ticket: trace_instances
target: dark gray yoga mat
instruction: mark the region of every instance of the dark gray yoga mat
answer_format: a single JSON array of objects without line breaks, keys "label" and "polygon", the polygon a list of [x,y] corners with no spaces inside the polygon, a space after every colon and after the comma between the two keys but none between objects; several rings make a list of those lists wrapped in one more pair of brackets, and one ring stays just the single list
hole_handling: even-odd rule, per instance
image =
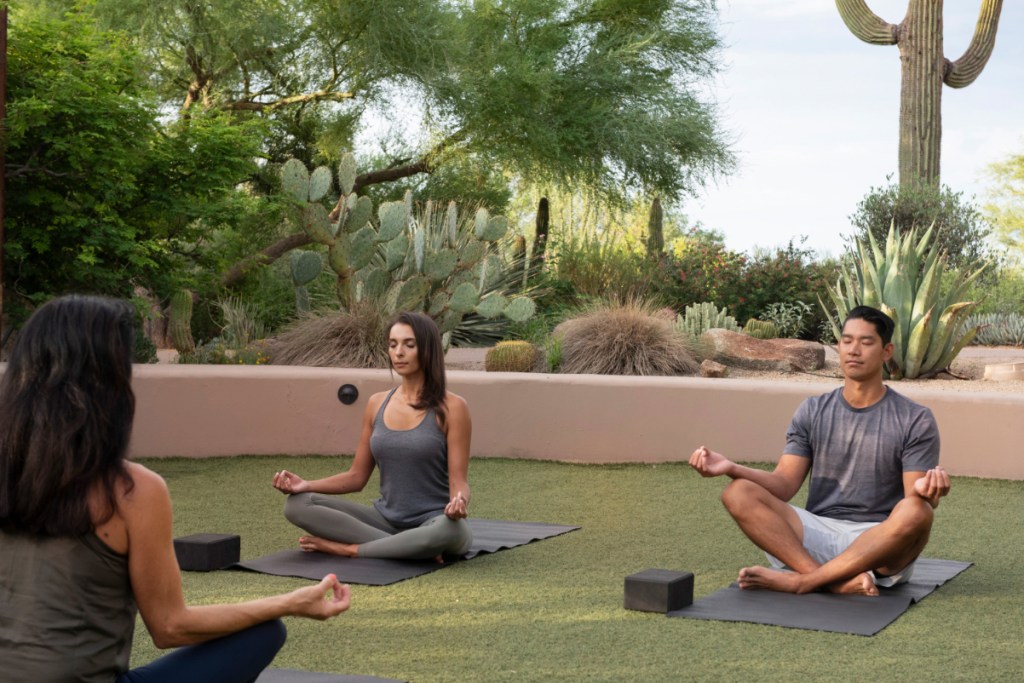
[{"label": "dark gray yoga mat", "polygon": [[[242,569],[275,575],[305,578],[318,581],[327,573],[334,573],[341,582],[368,585],[386,585],[418,576],[449,566],[450,562],[388,560],[369,558],[345,558],[317,552],[309,553],[299,550],[287,550],[262,557],[237,563],[230,569]],[[581,528],[577,526],[529,522],[520,522],[471,518],[467,520],[473,532],[473,542],[470,548],[460,559],[471,559],[482,553],[491,553],[564,534]]]},{"label": "dark gray yoga mat", "polygon": [[773,625],[801,629],[825,631],[870,636],[876,634],[898,618],[907,609],[968,568],[973,563],[936,559],[921,558],[917,561],[911,581],[893,588],[881,588],[878,597],[816,593],[797,595],[765,590],[742,590],[735,583],[697,601],[691,606],[668,613],[667,616],[710,620],[737,621]]},{"label": "dark gray yoga mat", "polygon": [[256,683],[402,683],[395,679],[381,678],[372,676],[352,675],[340,675],[312,672],[307,672],[290,669],[267,669],[256,679]]}]

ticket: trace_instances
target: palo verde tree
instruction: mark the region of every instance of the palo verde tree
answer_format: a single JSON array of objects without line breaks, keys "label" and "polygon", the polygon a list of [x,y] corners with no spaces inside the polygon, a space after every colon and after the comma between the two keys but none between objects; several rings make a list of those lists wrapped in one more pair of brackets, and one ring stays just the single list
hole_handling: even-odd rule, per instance
[{"label": "palo verde tree", "polygon": [[[151,62],[150,73],[165,107],[186,120],[200,111],[219,110],[243,121],[252,116],[266,121],[271,133],[263,154],[274,164],[293,156],[310,165],[336,160],[339,149],[352,148],[355,134],[367,126],[366,111],[395,101],[428,132],[420,145],[358,175],[353,189],[358,193],[371,185],[430,174],[466,161],[538,182],[574,183],[611,196],[637,190],[672,198],[731,168],[733,160],[717,122],[714,106],[700,95],[699,83],[716,72],[718,44],[713,0],[499,0],[439,2],[397,0],[39,0],[89,13],[97,22],[129,32]],[[265,244],[257,254],[224,270],[222,285],[237,284],[252,263],[266,263],[310,242],[306,234],[296,230]]]},{"label": "palo verde tree", "polygon": [[866,0],[835,0],[843,21],[856,37],[870,44],[898,46],[901,59],[899,182],[901,188],[920,187],[938,189],[940,176],[941,124],[941,98],[943,84],[956,88],[966,87],[975,81],[984,68],[993,50],[1003,0],[982,0],[980,14],[973,37],[964,54],[953,62],[944,56],[942,25],[943,0],[910,0],[906,16],[899,24],[891,24],[878,17],[868,6]]}]

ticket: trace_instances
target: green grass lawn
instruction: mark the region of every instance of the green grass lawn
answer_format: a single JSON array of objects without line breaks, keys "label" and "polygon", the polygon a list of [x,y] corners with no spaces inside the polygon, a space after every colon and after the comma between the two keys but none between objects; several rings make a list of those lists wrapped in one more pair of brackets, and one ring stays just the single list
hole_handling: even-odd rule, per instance
[{"label": "green grass lawn", "polygon": [[[1024,679],[1024,551],[1024,482],[955,478],[952,493],[939,509],[927,556],[972,561],[976,565],[913,608],[872,638],[745,624],[677,619],[623,609],[623,577],[649,567],[693,571],[697,599],[729,584],[741,566],[763,563],[763,556],[739,534],[716,499],[726,480],[703,480],[684,464],[601,466],[477,458],[471,466],[472,516],[582,525],[581,531],[474,559],[419,578],[384,587],[353,586],[353,608],[329,623],[288,618],[289,639],[273,666],[315,671],[373,675],[418,681],[574,680],[587,681],[819,681],[941,680],[1004,681]],[[348,457],[240,457],[203,460],[175,459],[143,461],[166,478],[174,501],[176,536],[202,532],[241,534],[243,559],[295,546],[299,532],[281,517],[283,496],[269,486],[273,471],[286,467],[307,477],[321,477],[348,467]],[[185,597],[192,604],[239,601],[309,585],[302,580],[228,571],[184,574]],[[140,622],[136,635],[133,666],[159,655]],[[376,496],[376,478],[357,499],[368,502]]]}]

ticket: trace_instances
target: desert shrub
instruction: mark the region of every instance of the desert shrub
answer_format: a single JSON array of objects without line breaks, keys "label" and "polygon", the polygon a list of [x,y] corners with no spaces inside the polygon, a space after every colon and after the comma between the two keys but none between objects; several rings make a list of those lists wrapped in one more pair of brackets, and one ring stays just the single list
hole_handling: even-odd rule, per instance
[{"label": "desert shrub", "polygon": [[775,324],[780,338],[797,338],[808,329],[807,320],[813,315],[814,307],[803,301],[797,300],[790,302],[776,302],[769,305],[761,314],[761,319]]},{"label": "desert shrub", "polygon": [[552,240],[551,253],[548,260],[552,278],[567,284],[575,297],[587,300],[598,299],[624,301],[644,294],[649,291],[656,276],[656,269],[643,252],[632,249],[615,233],[608,231],[603,234],[587,233],[579,235],[574,234]]},{"label": "desert shrub", "polygon": [[712,301],[729,306],[734,310],[737,302],[742,301],[741,286],[746,257],[725,247],[723,238],[719,233],[692,229],[682,238],[675,240],[672,253],[664,255],[659,264],[658,291],[664,300],[678,312],[697,302]]},{"label": "desert shrub", "polygon": [[[819,295],[824,298],[827,284],[834,281],[839,268],[831,261],[816,262],[814,251],[804,246],[806,236],[798,241],[790,240],[786,246],[770,250],[758,250],[747,262],[743,272],[742,293],[730,307],[739,321],[751,317],[766,318],[765,313],[770,305],[777,303],[816,302]],[[810,330],[816,327],[818,314],[816,310],[808,314],[805,324]]]},{"label": "desert shrub", "polygon": [[946,185],[940,188],[902,188],[889,177],[886,186],[871,188],[849,218],[856,231],[851,237],[851,245],[857,240],[866,242],[869,232],[880,245],[884,245],[891,225],[904,235],[915,227],[921,233],[934,223],[935,241],[939,250],[946,253],[950,266],[967,267],[988,257],[986,239],[993,229],[972,201],[963,198],[963,192],[955,192]]},{"label": "desert shrub", "polygon": [[653,305],[633,301],[620,304],[596,305],[584,314],[566,321],[556,328],[553,335],[560,337],[561,372],[577,374],[630,375],[682,375],[695,374],[699,368],[694,358],[686,335],[676,331],[673,322],[656,313]]},{"label": "desert shrub", "polygon": [[971,344],[989,346],[1024,346],[1024,316],[1015,313],[1007,314],[978,314],[967,317],[963,327],[967,330],[977,326],[978,330]]},{"label": "desert shrub", "polygon": [[980,279],[972,284],[965,296],[966,299],[979,302],[977,310],[979,314],[987,313],[994,314],[1014,314],[1024,315],[1024,269],[1002,265],[995,270],[995,276],[987,279]]},{"label": "desert shrub", "polygon": [[370,305],[355,305],[348,311],[318,311],[300,318],[267,344],[272,364],[329,367],[366,368],[388,368],[389,364],[385,334],[387,322],[379,310]]}]

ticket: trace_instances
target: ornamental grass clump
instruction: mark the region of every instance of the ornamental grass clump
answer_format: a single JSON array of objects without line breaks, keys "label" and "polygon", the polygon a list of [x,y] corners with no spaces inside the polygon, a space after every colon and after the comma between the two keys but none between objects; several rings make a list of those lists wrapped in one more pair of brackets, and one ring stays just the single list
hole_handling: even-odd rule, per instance
[{"label": "ornamental grass clump", "polygon": [[325,367],[367,368],[388,368],[389,363],[385,333],[387,321],[374,306],[366,304],[356,304],[346,311],[324,311],[307,314],[295,322],[268,344],[270,362],[274,364]]},{"label": "ornamental grass clump", "polygon": [[579,316],[568,320],[557,327],[553,333],[561,339],[560,348],[562,357],[560,372],[573,374],[636,375],[690,375],[698,373],[699,365],[694,359],[691,345],[686,335],[676,330],[674,322],[656,314],[649,304],[634,301],[619,305],[606,304],[598,306]]},{"label": "ornamental grass clump", "polygon": [[[834,288],[827,289],[837,315],[833,317],[833,332],[838,340],[841,336],[840,326],[850,309],[858,305],[872,306],[888,314],[895,322],[893,358],[886,365],[887,375],[892,379],[928,378],[947,370],[960,351],[975,338],[978,327],[963,324],[977,302],[961,301],[970,284],[986,269],[987,263],[972,272],[955,270],[949,289],[941,285],[948,258],[932,240],[935,231],[930,227],[919,239],[914,228],[904,236],[891,225],[884,251],[869,232],[867,242],[857,240],[858,255],[852,269],[843,270]],[[831,315],[819,297],[822,307]]]}]

